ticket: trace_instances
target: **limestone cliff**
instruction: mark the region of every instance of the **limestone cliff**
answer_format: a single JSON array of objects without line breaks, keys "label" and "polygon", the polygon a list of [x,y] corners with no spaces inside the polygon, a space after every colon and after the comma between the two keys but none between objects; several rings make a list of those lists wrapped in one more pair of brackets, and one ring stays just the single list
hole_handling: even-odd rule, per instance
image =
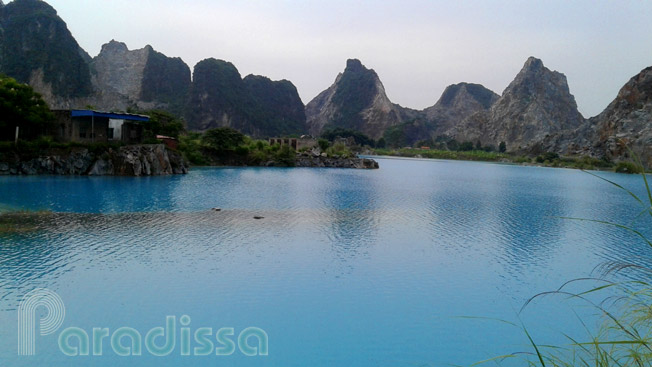
[{"label": "limestone cliff", "polygon": [[128,107],[137,107],[143,109],[163,109],[178,113],[182,113],[190,84],[190,71],[187,65],[179,58],[169,58],[155,50],[149,45],[141,49],[135,50],[129,50],[126,44],[113,40],[102,46],[101,52],[92,60],[91,65],[93,72],[93,83],[96,93],[93,105],[98,108],[110,110],[115,109],[124,110]]},{"label": "limestone cliff", "polygon": [[345,71],[338,75],[333,85],[321,93],[306,105],[306,115],[308,128],[311,134],[318,135],[325,129],[331,127],[340,127],[360,131],[377,140],[388,127],[400,124],[403,120],[401,108],[391,102],[387,96],[383,85],[375,71],[364,67],[360,61],[355,59],[348,59]]},{"label": "limestone cliff", "polygon": [[504,140],[512,150],[525,150],[542,141],[548,136],[566,130],[576,129],[586,121],[578,111],[576,102],[569,89],[566,78],[563,74],[550,70],[544,66],[541,60],[530,57],[514,80],[506,89],[501,97],[491,108],[487,125],[484,130],[487,134],[481,140],[496,144]]},{"label": "limestone cliff", "polygon": [[550,70],[544,66],[541,60],[530,57],[516,77],[505,90],[501,96],[488,111],[479,111],[469,116],[457,127],[448,132],[458,140],[474,141],[479,140],[484,144],[491,144],[496,146],[501,142],[506,142],[508,150],[530,153],[537,153],[542,150],[553,149],[556,143],[551,142],[552,137],[584,126],[585,120],[579,112],[574,98],[569,89],[566,78],[563,74]]},{"label": "limestone cliff", "polygon": [[617,96],[603,112],[590,120],[589,124],[594,133],[591,140],[593,144],[589,149],[591,153],[599,155],[605,154],[608,158],[616,160],[630,159],[629,148],[637,155],[649,169],[652,165],[652,152],[651,148],[652,142],[652,67],[648,67],[632,78],[621,88]]},{"label": "limestone cliff", "polygon": [[472,115],[479,112],[487,111],[493,106],[500,96],[481,85],[469,83],[460,83],[447,87],[440,98],[434,106],[428,108],[424,111],[428,120],[432,121],[436,128],[435,135],[443,135],[450,130]]},{"label": "limestone cliff", "polygon": [[293,84],[288,81],[274,81],[258,76],[248,76],[243,80],[234,65],[223,60],[207,59],[200,62],[195,66],[187,116],[188,126],[190,130],[201,131],[218,127],[231,127],[255,137],[265,137],[294,134],[301,134],[305,132],[305,120],[304,107]]},{"label": "limestone cliff", "polygon": [[248,75],[242,80],[248,93],[252,110],[250,113],[256,122],[257,128],[267,136],[284,136],[290,134],[301,134],[306,132],[305,115],[305,108],[296,88],[290,81],[285,80],[277,81],[273,81],[266,77],[253,75]]},{"label": "limestone cliff", "polygon": [[187,164],[179,153],[167,149],[161,144],[153,145],[139,145],[123,146],[116,149],[108,148],[103,151],[90,151],[86,148],[73,148],[69,150],[52,149],[35,156],[26,156],[18,152],[4,153],[0,156],[0,175],[23,175],[46,174],[69,175],[110,175],[133,176],[149,176],[179,174],[187,174]]},{"label": "limestone cliff", "polygon": [[15,0],[5,6],[0,7],[0,71],[24,83],[28,83],[51,104],[65,104],[66,100],[90,96],[92,94],[91,75],[87,61],[90,57],[80,47],[67,28],[66,24],[57,14],[56,10],[41,0]]}]

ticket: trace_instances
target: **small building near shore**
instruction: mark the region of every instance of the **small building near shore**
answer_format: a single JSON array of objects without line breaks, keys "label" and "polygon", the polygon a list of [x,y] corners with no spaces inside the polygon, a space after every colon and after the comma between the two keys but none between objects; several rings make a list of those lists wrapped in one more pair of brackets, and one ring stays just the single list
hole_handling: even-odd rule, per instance
[{"label": "small building near shore", "polygon": [[160,141],[165,144],[168,148],[175,150],[178,148],[179,141],[176,138],[162,135],[156,135],[156,139]]},{"label": "small building near shore", "polygon": [[142,142],[143,138],[143,126],[139,123],[149,121],[149,116],[132,114],[103,112],[91,110],[54,110],[53,112],[56,118],[56,130],[54,135],[58,140],[65,141],[86,142],[84,143],[121,141],[130,144],[136,144]]},{"label": "small building near shore", "polygon": [[288,145],[294,150],[298,151],[304,148],[312,148],[318,145],[317,140],[311,137],[303,136],[300,138],[269,138],[269,144],[271,145],[278,144],[282,146]]}]

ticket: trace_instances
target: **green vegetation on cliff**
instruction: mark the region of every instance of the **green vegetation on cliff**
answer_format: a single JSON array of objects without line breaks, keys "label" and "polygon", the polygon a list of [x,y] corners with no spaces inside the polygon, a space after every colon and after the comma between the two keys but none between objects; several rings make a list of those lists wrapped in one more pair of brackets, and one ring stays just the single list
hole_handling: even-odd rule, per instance
[{"label": "green vegetation on cliff", "polygon": [[54,94],[64,97],[76,97],[87,96],[92,93],[91,76],[86,58],[90,58],[80,47],[67,28],[65,22],[58,17],[56,11],[45,2],[36,0],[15,0],[0,9],[0,27],[3,31],[0,46],[0,72],[11,76],[21,82],[29,82],[35,72],[41,72],[44,82],[50,84]]},{"label": "green vegetation on cliff", "polygon": [[143,72],[141,99],[146,102],[151,102],[155,101],[167,104],[167,110],[176,114],[183,114],[190,90],[191,78],[190,68],[179,58],[169,58],[161,53],[151,49],[148,59]]},{"label": "green vegetation on cliff", "polygon": [[358,130],[362,130],[363,126],[365,122],[360,113],[372,104],[374,96],[378,93],[376,84],[377,76],[373,70],[368,70],[357,60],[348,60],[346,69],[341,78],[337,84],[337,89],[332,99],[332,103],[339,107],[339,113],[325,127],[326,129],[339,127]]},{"label": "green vegetation on cliff", "polygon": [[249,75],[242,80],[247,90],[250,99],[248,103],[247,111],[251,119],[256,122],[256,128],[262,131],[264,136],[284,136],[292,134],[298,134],[306,131],[305,120],[305,113],[303,104],[294,85],[287,80],[273,81],[268,78],[261,76]]},{"label": "green vegetation on cliff", "polygon": [[265,77],[250,75],[243,79],[233,64],[222,60],[207,59],[198,63],[195,67],[188,112],[188,126],[190,130],[203,131],[213,128],[228,126],[255,137],[267,137],[300,134],[306,132],[304,107],[293,84],[288,81],[272,81]]}]

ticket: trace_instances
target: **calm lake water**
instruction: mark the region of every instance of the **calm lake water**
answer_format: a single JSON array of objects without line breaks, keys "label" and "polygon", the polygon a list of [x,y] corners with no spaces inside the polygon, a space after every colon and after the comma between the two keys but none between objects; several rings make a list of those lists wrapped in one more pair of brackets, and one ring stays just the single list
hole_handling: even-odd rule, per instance
[{"label": "calm lake water", "polygon": [[[486,317],[522,322],[540,343],[567,343],[561,331],[582,338],[587,334],[563,296],[539,298],[519,314],[522,304],[536,293],[553,290],[569,279],[589,276],[596,266],[608,260],[626,260],[646,264],[651,250],[634,237],[605,225],[559,218],[578,217],[629,223],[640,211],[631,196],[582,171],[453,161],[380,159],[380,170],[249,168],[194,169],[186,176],[142,178],[92,177],[0,177],[1,209],[49,210],[17,233],[0,233],[0,366],[421,366],[466,365],[498,355],[529,350],[526,337],[520,329]],[[143,347],[141,356],[120,357],[105,338],[102,356],[68,357],[60,350],[58,339],[64,329],[76,326],[92,336],[92,328],[133,328],[144,337],[150,329],[165,326],[167,315],[176,317],[176,347],[167,357],[154,357]],[[17,356],[18,308],[24,295],[37,287],[56,291],[65,305],[65,319],[55,334],[35,336],[36,356]],[[198,343],[191,335],[191,356],[182,355],[181,319],[183,315],[192,336],[199,328],[211,328],[215,347],[223,346],[215,338],[218,328],[233,327],[232,342],[249,326],[263,329],[268,338],[268,356],[247,356],[238,348],[229,356],[194,356]],[[637,176],[599,173],[643,195],[642,179]],[[589,307],[574,303],[590,328],[600,323]],[[592,284],[579,284],[570,289],[584,289]],[[48,313],[38,308],[37,321]],[[255,338],[248,338],[249,345],[258,345]]]}]

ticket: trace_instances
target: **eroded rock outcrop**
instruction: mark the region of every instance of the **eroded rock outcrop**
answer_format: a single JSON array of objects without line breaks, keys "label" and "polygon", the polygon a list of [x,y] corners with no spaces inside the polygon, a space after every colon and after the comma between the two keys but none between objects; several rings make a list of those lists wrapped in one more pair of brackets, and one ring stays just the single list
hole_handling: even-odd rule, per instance
[{"label": "eroded rock outcrop", "polygon": [[451,135],[461,141],[481,141],[483,145],[490,144],[496,146],[501,142],[505,142],[509,151],[516,151],[528,153],[537,153],[542,150],[551,150],[559,143],[554,137],[579,128],[585,124],[585,120],[578,110],[576,102],[569,89],[566,78],[563,74],[547,69],[539,59],[530,56],[519,73],[489,110],[477,112],[468,117],[459,125],[451,130]]},{"label": "eroded rock outcrop", "polygon": [[337,76],[334,84],[307,104],[306,109],[307,124],[310,134],[319,135],[324,129],[338,127],[357,130],[375,139],[379,139],[388,127],[400,124],[403,120],[401,108],[390,101],[385,92],[384,87],[374,69],[367,69],[359,60],[349,59],[345,70]]},{"label": "eroded rock outcrop", "polygon": [[487,111],[493,106],[500,97],[499,95],[479,84],[467,83],[460,83],[447,87],[440,98],[435,105],[424,110],[427,120],[432,121],[436,129],[433,133],[436,135],[443,135],[469,117],[475,113]]},{"label": "eroded rock outcrop", "polygon": [[377,161],[367,158],[346,158],[324,157],[320,156],[316,157],[306,155],[304,156],[298,155],[296,162],[296,167],[332,168],[342,168],[365,169],[378,169],[379,167]]},{"label": "eroded rock outcrop", "polygon": [[116,109],[124,110],[128,107],[135,106],[142,109],[163,109],[176,113],[182,113],[184,108],[191,82],[190,77],[190,68],[179,58],[170,58],[156,51],[149,45],[141,49],[135,50],[129,50],[126,44],[113,40],[102,46],[101,52],[91,62],[93,73],[93,83],[95,91],[94,104],[97,108],[109,110]]},{"label": "eroded rock outcrop", "polygon": [[65,22],[58,16],[56,10],[41,0],[15,0],[0,8],[0,71],[24,83],[29,83],[37,92],[41,93],[49,104],[58,105],[66,105],[70,100],[90,96],[93,91],[89,66],[90,57],[78,44],[68,29]]},{"label": "eroded rock outcrop", "polygon": [[22,174],[26,175],[41,174],[72,175],[110,175],[133,176],[149,176],[179,174],[185,174],[188,170],[186,163],[179,153],[167,149],[161,144],[123,146],[116,149],[111,148],[100,152],[92,152],[85,148],[74,148],[65,151],[53,150],[37,157],[22,157],[16,153],[5,155],[0,165],[0,174]]},{"label": "eroded rock outcrop", "polygon": [[491,108],[487,125],[485,129],[486,135],[480,141],[496,144],[504,140],[510,149],[526,151],[532,146],[542,141],[548,136],[567,130],[572,130],[577,128],[585,122],[583,116],[579,113],[575,99],[570,92],[565,75],[546,68],[541,60],[530,57],[514,80],[506,89],[501,97]]},{"label": "eroded rock outcrop", "polygon": [[648,67],[632,78],[622,87],[613,102],[600,114],[590,120],[589,124],[594,132],[592,139],[593,144],[588,149],[590,153],[599,155],[604,154],[607,158],[615,160],[631,159],[629,149],[642,160],[648,168],[652,166],[652,105],[652,67]]},{"label": "eroded rock outcrop", "polygon": [[254,137],[265,137],[294,134],[305,133],[305,118],[304,107],[293,84],[286,80],[272,81],[264,77],[250,75],[243,80],[235,66],[230,62],[214,59],[205,59],[195,66],[187,118],[189,129],[199,131],[220,127],[231,127]]}]

